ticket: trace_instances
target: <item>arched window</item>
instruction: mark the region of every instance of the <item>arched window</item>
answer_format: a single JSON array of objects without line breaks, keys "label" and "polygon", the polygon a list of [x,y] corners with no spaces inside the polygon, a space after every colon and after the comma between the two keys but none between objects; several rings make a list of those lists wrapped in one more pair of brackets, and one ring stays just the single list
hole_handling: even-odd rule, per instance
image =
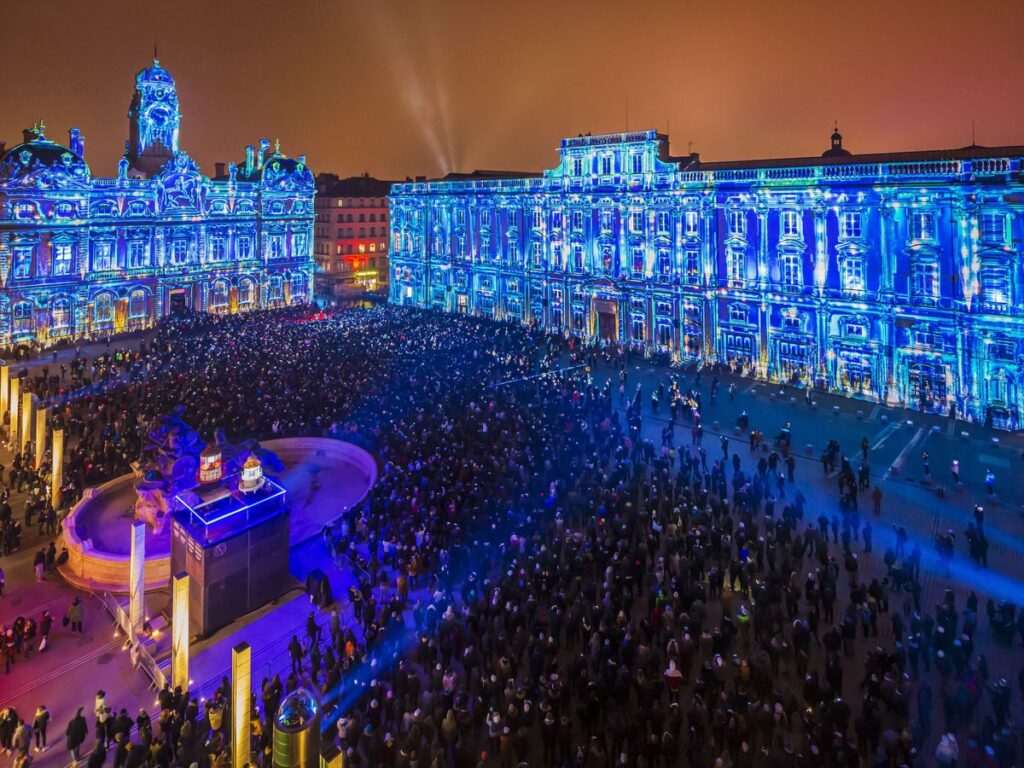
[{"label": "arched window", "polygon": [[12,310],[12,324],[14,334],[20,334],[31,333],[34,328],[34,316],[32,304],[26,301],[15,304]]},{"label": "arched window", "polygon": [[239,305],[244,307],[253,303],[254,297],[254,284],[252,280],[248,278],[243,278],[239,281],[238,290],[238,297]]},{"label": "arched window", "polygon": [[108,293],[104,293],[95,297],[94,302],[94,315],[93,320],[96,325],[102,325],[111,324],[114,318],[113,299],[112,295]]},{"label": "arched window", "polygon": [[211,286],[209,303],[211,309],[217,311],[225,309],[228,303],[228,286],[226,282],[222,280],[217,280]]},{"label": "arched window", "polygon": [[297,303],[305,301],[307,292],[308,281],[305,274],[297,271],[290,279],[291,291],[291,299],[292,303]]},{"label": "arched window", "polygon": [[268,285],[268,302],[283,301],[283,281],[281,275],[274,275],[269,278]]},{"label": "arched window", "polygon": [[71,324],[71,304],[69,298],[59,297],[54,299],[51,305],[50,314],[51,330],[56,331],[69,329]]},{"label": "arched window", "polygon": [[130,293],[129,300],[129,317],[132,319],[139,319],[147,316],[147,297],[145,292],[141,289],[135,289]]}]

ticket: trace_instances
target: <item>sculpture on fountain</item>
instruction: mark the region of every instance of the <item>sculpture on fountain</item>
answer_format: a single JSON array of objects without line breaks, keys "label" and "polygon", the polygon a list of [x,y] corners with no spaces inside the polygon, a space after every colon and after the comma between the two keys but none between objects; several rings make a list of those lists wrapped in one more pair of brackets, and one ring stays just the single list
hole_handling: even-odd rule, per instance
[{"label": "sculpture on fountain", "polygon": [[135,487],[138,497],[133,508],[136,518],[145,521],[158,533],[163,530],[175,496],[190,491],[198,484],[199,457],[205,446],[198,432],[183,421],[184,406],[179,405],[169,414],[158,417],[148,433],[142,459],[136,471],[137,477]]},{"label": "sculpture on fountain", "polygon": [[222,426],[215,430],[214,447],[209,450],[197,431],[183,421],[185,406],[179,405],[171,413],[157,418],[148,433],[142,459],[136,469],[135,488],[138,496],[133,509],[136,518],[145,521],[159,534],[174,508],[176,496],[190,503],[198,500],[194,490],[205,482],[201,468],[203,458],[216,459],[217,479],[240,472],[249,456],[255,456],[264,468],[276,473],[282,472],[285,468],[276,454],[261,447],[256,439],[248,439],[236,444],[229,444]]}]

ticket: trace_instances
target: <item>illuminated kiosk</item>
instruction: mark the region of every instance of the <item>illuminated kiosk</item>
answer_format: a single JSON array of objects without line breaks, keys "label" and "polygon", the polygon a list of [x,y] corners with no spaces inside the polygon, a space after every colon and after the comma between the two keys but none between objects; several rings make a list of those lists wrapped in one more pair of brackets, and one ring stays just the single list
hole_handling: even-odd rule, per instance
[{"label": "illuminated kiosk", "polygon": [[272,768],[319,768],[321,764],[320,723],[320,708],[316,698],[310,691],[304,688],[299,688],[286,696],[279,707],[274,720],[272,751]]},{"label": "illuminated kiosk", "polygon": [[234,620],[280,596],[292,582],[289,572],[289,512],[285,489],[274,480],[264,476],[260,462],[250,455],[239,474],[222,475],[220,454],[202,456],[199,471],[203,484],[194,490],[175,497],[175,510],[172,514],[171,568],[173,573],[184,572],[191,577],[190,600],[190,634],[206,636]]}]

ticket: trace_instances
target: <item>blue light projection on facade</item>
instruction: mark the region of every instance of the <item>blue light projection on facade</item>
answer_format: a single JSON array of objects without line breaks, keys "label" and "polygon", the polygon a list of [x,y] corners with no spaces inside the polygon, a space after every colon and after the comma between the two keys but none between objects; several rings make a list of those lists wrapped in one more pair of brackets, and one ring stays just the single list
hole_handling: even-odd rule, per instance
[{"label": "blue light projection on facade", "polygon": [[522,321],[589,340],[605,339],[682,361],[725,361],[761,378],[859,395],[881,401],[1016,427],[1024,382],[1024,284],[1019,255],[1024,229],[1024,147],[979,148],[880,155],[851,155],[837,130],[822,157],[742,162],[703,163],[698,156],[670,157],[666,135],[649,131],[563,139],[559,166],[535,177],[488,178],[484,176],[394,185],[391,196],[392,302]]},{"label": "blue light projection on facade", "polygon": [[138,74],[130,112],[130,136],[115,179],[94,177],[84,159],[84,138],[73,128],[67,148],[46,138],[42,124],[25,132],[24,141],[0,156],[0,345],[35,341],[45,345],[62,340],[140,329],[175,310],[231,312],[303,302],[311,296],[315,180],[301,155],[296,160],[270,149],[269,141],[247,147],[245,161],[238,166],[233,163],[213,179],[203,175],[188,154],[179,149],[180,112],[173,77],[156,62]]}]

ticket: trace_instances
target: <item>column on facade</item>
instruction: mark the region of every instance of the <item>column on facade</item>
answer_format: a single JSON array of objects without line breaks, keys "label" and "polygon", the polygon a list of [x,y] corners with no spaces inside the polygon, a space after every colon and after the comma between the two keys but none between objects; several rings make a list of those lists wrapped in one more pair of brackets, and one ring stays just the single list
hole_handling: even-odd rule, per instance
[{"label": "column on facade", "polygon": [[759,197],[755,209],[757,217],[758,227],[757,274],[757,287],[762,294],[768,289],[769,265],[768,240],[768,222],[769,210],[767,206],[767,202],[763,197]]},{"label": "column on facade", "polygon": [[703,344],[705,361],[717,361],[718,314],[717,283],[717,248],[717,211],[714,198],[704,200],[702,211],[702,222],[703,236],[701,245],[702,263],[701,283],[705,291],[703,316],[704,320],[704,335]]},{"label": "column on facade", "polygon": [[880,264],[881,270],[879,284],[880,300],[890,300],[894,289],[895,261],[892,250],[893,238],[894,209],[890,205],[889,197],[881,196],[878,202],[880,216],[879,223]]}]

